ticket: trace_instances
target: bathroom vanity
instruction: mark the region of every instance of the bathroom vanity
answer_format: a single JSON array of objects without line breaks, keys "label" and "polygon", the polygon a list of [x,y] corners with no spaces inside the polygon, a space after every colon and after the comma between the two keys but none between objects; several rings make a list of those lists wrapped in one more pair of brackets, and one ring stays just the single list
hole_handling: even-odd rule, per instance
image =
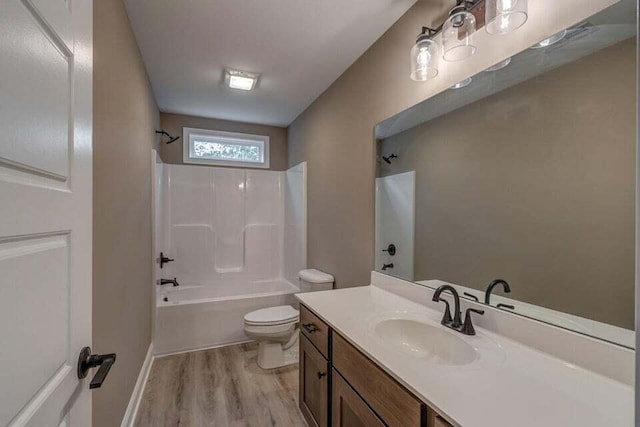
[{"label": "bathroom vanity", "polygon": [[[444,306],[430,302],[434,290],[373,272],[371,286],[296,295],[300,302],[300,408],[311,426],[468,426],[479,427],[510,426],[633,426],[633,351],[587,338],[581,335],[488,307],[485,316],[475,317],[477,336],[466,336],[440,325]],[[463,301],[463,309],[476,307],[475,303]]]},{"label": "bathroom vanity", "polygon": [[300,317],[302,335],[300,339],[300,407],[309,424],[313,426],[383,426],[388,425],[411,426],[432,426],[443,427],[451,425],[403,386],[386,373],[365,355],[313,313],[305,306],[301,304]]}]

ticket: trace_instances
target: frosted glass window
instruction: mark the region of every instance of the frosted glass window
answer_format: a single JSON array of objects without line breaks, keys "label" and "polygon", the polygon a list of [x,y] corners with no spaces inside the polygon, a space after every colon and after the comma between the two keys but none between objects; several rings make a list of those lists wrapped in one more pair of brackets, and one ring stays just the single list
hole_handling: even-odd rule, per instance
[{"label": "frosted glass window", "polygon": [[183,159],[184,163],[192,163],[233,166],[264,168],[269,168],[269,137],[265,136],[188,128],[184,128],[184,140],[188,142],[184,148]]}]

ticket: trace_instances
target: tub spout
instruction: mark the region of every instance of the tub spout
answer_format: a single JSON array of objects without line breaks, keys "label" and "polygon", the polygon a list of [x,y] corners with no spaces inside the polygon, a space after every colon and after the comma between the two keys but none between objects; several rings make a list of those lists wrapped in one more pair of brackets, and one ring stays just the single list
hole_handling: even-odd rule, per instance
[{"label": "tub spout", "polygon": [[163,285],[171,284],[175,287],[180,285],[179,284],[176,277],[173,279],[161,279],[158,281],[158,285],[162,286]]}]

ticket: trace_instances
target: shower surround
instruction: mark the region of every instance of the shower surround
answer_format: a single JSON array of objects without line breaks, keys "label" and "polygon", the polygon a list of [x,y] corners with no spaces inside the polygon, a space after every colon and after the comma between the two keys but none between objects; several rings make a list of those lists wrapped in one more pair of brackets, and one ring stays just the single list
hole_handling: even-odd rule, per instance
[{"label": "shower surround", "polygon": [[299,291],[296,273],[306,267],[306,165],[302,163],[284,172],[213,167],[160,164],[156,167],[159,211],[156,238],[165,255],[175,260],[156,271],[164,278],[177,278],[180,287],[156,286],[155,350],[158,355],[246,341],[243,329],[243,318],[246,313],[260,308],[293,303],[292,294]]}]

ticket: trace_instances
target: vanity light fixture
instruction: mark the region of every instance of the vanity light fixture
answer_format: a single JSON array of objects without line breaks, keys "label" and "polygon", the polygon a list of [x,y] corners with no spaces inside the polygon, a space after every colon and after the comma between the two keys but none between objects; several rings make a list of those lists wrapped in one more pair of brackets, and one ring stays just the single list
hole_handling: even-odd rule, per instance
[{"label": "vanity light fixture", "polygon": [[470,77],[468,78],[463,80],[452,86],[451,89],[460,89],[466,87],[471,84],[472,80],[472,78]]},{"label": "vanity light fixture", "polygon": [[492,66],[485,69],[485,72],[491,72],[500,70],[507,67],[511,62],[511,57],[497,63]]},{"label": "vanity light fixture", "polygon": [[[527,21],[528,15],[527,0],[457,0],[456,5],[450,12],[448,17],[440,27],[436,28],[422,27],[422,31],[417,37],[416,42],[411,50],[411,69],[410,78],[415,81],[426,81],[438,75],[437,58],[439,46],[435,43],[434,39],[438,33],[442,33],[442,57],[444,61],[455,62],[465,60],[477,52],[474,36],[478,25],[483,26],[489,34],[507,34],[521,27]],[[486,71],[495,71],[509,65],[510,58],[491,67]],[[485,18],[477,22],[477,17],[482,18],[482,12]]]},{"label": "vanity light fixture", "polygon": [[439,50],[437,44],[432,38],[436,33],[436,31],[427,27],[423,27],[421,32],[418,36],[415,43],[412,48],[410,56],[411,60],[411,71],[410,78],[415,81],[426,81],[437,76],[438,72],[437,63]]},{"label": "vanity light fixture", "polygon": [[527,0],[486,0],[485,5],[485,14],[486,30],[489,34],[502,35],[510,33],[524,25],[528,18],[528,9]]},{"label": "vanity light fixture", "polygon": [[257,83],[260,74],[243,71],[229,69],[225,69],[225,80],[228,86],[233,89],[237,89],[247,91],[254,89]]},{"label": "vanity light fixture", "polygon": [[557,43],[564,39],[567,34],[568,31],[565,29],[547,38],[532,46],[531,45],[531,49],[539,49],[548,47]]},{"label": "vanity light fixture", "polygon": [[443,59],[447,61],[454,62],[465,60],[471,56],[477,51],[472,37],[476,30],[476,17],[469,11],[473,3],[466,1],[462,1],[450,11],[448,19],[444,22],[442,30],[443,52]]}]

